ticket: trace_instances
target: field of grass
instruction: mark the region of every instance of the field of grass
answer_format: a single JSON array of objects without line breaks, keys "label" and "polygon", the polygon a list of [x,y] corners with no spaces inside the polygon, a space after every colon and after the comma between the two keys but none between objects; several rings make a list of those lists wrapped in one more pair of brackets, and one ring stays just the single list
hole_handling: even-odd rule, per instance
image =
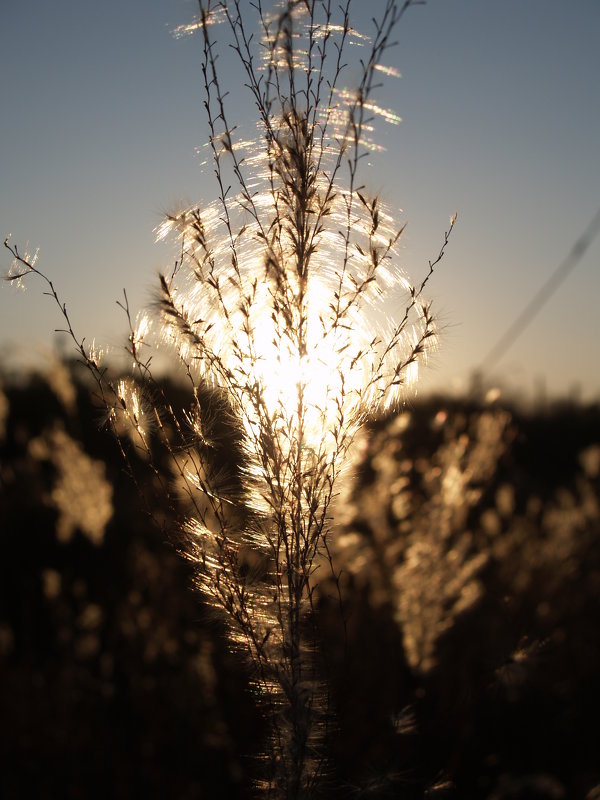
[{"label": "field of grass", "polygon": [[[315,604],[320,648],[317,661],[332,698],[325,726],[322,797],[423,798],[593,798],[600,790],[598,719],[600,712],[600,407],[562,404],[526,412],[504,405],[436,398],[413,403],[402,413],[377,421],[359,438],[352,475],[335,507],[336,525],[331,543],[339,586],[324,571]],[[59,366],[48,375],[4,382],[0,402],[0,719],[0,796],[7,798],[249,798],[266,731],[245,662],[231,648],[222,624],[193,587],[194,565],[180,556],[180,535],[167,536],[170,511],[132,449],[138,488],[127,474],[117,444],[106,430],[86,379],[71,367]],[[214,456],[225,464],[232,456],[224,434]],[[164,387],[174,406],[186,402],[182,390]],[[138,490],[154,499],[151,519],[140,500]]]}]

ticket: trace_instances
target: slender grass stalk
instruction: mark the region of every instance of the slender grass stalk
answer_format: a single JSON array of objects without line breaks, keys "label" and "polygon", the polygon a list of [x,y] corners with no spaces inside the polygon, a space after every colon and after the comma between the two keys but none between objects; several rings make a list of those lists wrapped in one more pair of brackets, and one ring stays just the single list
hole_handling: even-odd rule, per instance
[{"label": "slender grass stalk", "polygon": [[[414,1],[387,0],[370,40],[350,27],[350,0],[339,6],[327,0],[289,0],[271,10],[262,3],[201,1],[198,20],[185,29],[199,31],[202,44],[202,81],[218,195],[214,203],[168,215],[159,234],[178,236],[179,255],[170,274],[161,275],[155,310],[133,323],[125,295],[122,305],[130,324],[129,346],[136,379],[112,382],[94,355],[74,333],[66,309],[50,281],[30,259],[6,241],[15,261],[11,281],[35,273],[45,280],[81,356],[95,377],[126,457],[125,433],[144,456],[187,533],[187,554],[198,566],[198,583],[207,599],[226,619],[231,639],[253,664],[256,688],[272,730],[262,787],[269,798],[311,798],[323,769],[322,740],[328,713],[326,694],[315,656],[318,638],[313,602],[319,568],[328,563],[333,504],[355,434],[369,417],[398,403],[419,362],[436,340],[434,318],[423,293],[433,270],[443,256],[455,217],[421,285],[412,286],[399,270],[397,246],[402,233],[377,198],[369,197],[359,181],[359,168],[368,148],[374,114],[382,112],[373,98],[393,28]],[[259,137],[245,143],[228,120],[227,97],[219,82],[217,29],[238,58],[258,113]],[[190,383],[193,401],[183,417],[163,400],[146,348],[150,344],[172,348]],[[234,433],[239,463],[216,470],[212,442],[215,419],[225,415]],[[362,44],[358,84],[352,92],[341,85],[350,43]],[[173,474],[165,476],[156,460],[155,439],[168,451]],[[248,7],[261,33],[255,44]],[[390,317],[391,298],[401,314]]]}]

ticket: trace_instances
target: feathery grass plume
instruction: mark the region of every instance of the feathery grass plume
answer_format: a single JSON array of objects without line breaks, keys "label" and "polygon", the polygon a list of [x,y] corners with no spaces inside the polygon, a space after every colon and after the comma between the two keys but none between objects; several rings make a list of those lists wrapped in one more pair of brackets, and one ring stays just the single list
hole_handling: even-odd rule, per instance
[{"label": "feathery grass plume", "polygon": [[[245,459],[242,480],[244,504],[253,513],[244,530],[232,525],[230,504],[198,467],[184,467],[185,479],[208,498],[208,505],[188,522],[205,593],[227,613],[235,640],[250,653],[272,722],[274,769],[271,779],[278,797],[308,797],[318,770],[321,699],[314,666],[311,612],[316,573],[321,557],[327,555],[331,505],[348,451],[364,419],[397,403],[404,385],[416,376],[417,363],[435,340],[433,316],[422,295],[434,264],[420,286],[414,288],[399,271],[396,246],[402,233],[377,198],[368,198],[357,179],[375,113],[397,120],[373,101],[376,74],[394,26],[411,3],[386,2],[372,39],[357,34],[349,24],[349,2],[338,11],[330,2],[285,2],[270,13],[257,2],[262,51],[256,56],[241,2],[201,3],[200,19],[192,27],[201,32],[204,45],[202,71],[219,199],[205,208],[188,208],[167,218],[159,234],[178,234],[181,254],[171,276],[161,276],[161,330],[175,349],[193,385],[205,383],[223,393],[241,427]],[[259,141],[236,143],[236,129],[229,124],[217,67],[218,51],[212,23],[225,25],[259,112]],[[352,37],[363,45],[360,82],[352,93],[340,85],[346,51]],[[388,317],[391,293],[404,310],[399,320]],[[249,573],[242,551],[251,552],[260,571]],[[230,178],[239,190],[232,194]]]},{"label": "feathery grass plume", "polygon": [[[395,26],[415,0],[385,0],[371,38],[350,27],[350,0],[287,0],[268,9],[263,2],[202,0],[198,19],[177,33],[199,32],[202,43],[202,80],[218,194],[216,202],[168,215],[158,235],[177,235],[179,255],[171,272],[161,276],[154,330],[145,316],[134,326],[126,298],[122,305],[130,324],[129,348],[137,381],[113,384],[72,330],[68,316],[49,279],[8,244],[17,265],[10,278],[19,281],[30,271],[44,277],[82,356],[94,374],[125,454],[124,434],[145,456],[160,488],[179,510],[188,540],[187,552],[198,566],[198,582],[210,603],[224,614],[232,640],[253,662],[256,687],[272,729],[263,787],[268,797],[311,798],[324,767],[321,741],[327,726],[327,705],[316,657],[317,630],[313,604],[319,566],[332,564],[329,547],[332,506],[353,440],[366,419],[398,404],[405,386],[416,378],[418,364],[435,342],[434,317],[422,294],[443,254],[456,219],[452,218],[440,251],[420,284],[412,285],[399,269],[397,246],[402,232],[377,197],[369,197],[359,181],[359,165],[370,148],[375,115],[394,123],[400,118],[377,103],[374,95],[381,75],[394,70],[381,64]],[[257,110],[259,135],[244,141],[229,120],[218,68],[219,42],[234,49]],[[183,415],[164,403],[145,351],[153,332],[175,352],[192,387],[194,403]],[[225,415],[237,458],[236,464],[219,463],[218,414]],[[341,84],[351,44],[360,44],[357,85],[351,90]],[[171,472],[166,476],[155,455],[154,439],[161,441],[170,456]],[[260,30],[259,42],[252,33],[255,22]]]},{"label": "feathery grass plume", "polygon": [[103,462],[91,458],[83,449],[79,442],[71,438],[61,425],[56,425],[52,428],[45,430],[42,435],[31,441],[29,447],[30,454],[35,460],[51,462],[56,471],[55,483],[46,502],[58,512],[56,529],[59,542],[66,543],[71,539],[76,530],[80,530],[94,545],[99,545],[103,542],[106,527],[113,515],[112,494],[112,487],[105,477],[105,467]]},{"label": "feathery grass plume", "polygon": [[[480,546],[468,521],[495,477],[498,463],[509,446],[511,417],[507,412],[498,409],[473,412],[469,418],[440,409],[429,422],[430,435],[438,440],[430,458],[409,456],[408,440],[415,440],[416,422],[410,412],[406,412],[387,421],[371,436],[359,469],[369,463],[371,478],[358,493],[345,497],[342,525],[334,547],[336,564],[359,583],[367,586],[374,606],[390,606],[401,630],[408,665],[417,673],[425,674],[436,668],[438,641],[453,627],[460,616],[474,607],[484,594],[482,574],[490,559],[489,548]],[[490,524],[486,515],[481,524]]]}]

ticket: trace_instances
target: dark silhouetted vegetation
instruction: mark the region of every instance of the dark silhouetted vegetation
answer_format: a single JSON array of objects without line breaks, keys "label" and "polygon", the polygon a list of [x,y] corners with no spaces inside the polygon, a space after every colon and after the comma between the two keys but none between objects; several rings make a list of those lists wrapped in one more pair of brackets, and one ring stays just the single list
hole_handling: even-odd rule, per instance
[{"label": "dark silhouetted vegetation", "polygon": [[[599,710],[600,618],[600,408],[564,404],[533,412],[440,399],[421,402],[372,426],[360,443],[352,489],[337,503],[340,522],[333,537],[336,565],[342,572],[343,608],[334,585],[323,581],[317,604],[319,635],[334,711],[325,742],[327,765],[318,797],[584,798],[600,781],[597,724]],[[63,366],[61,381],[34,377],[4,385],[2,397],[0,579],[1,760],[0,794],[5,798],[154,797],[187,798],[249,797],[266,728],[251,692],[251,672],[230,648],[224,624],[193,589],[194,567],[177,553],[180,542],[165,535],[146,514],[114,440],[99,428],[101,413],[87,379],[72,380]],[[218,457],[225,463],[236,447],[224,428]],[[176,407],[186,407],[185,391],[164,385],[165,393]],[[157,492],[154,513],[164,523],[172,512]],[[64,471],[60,450],[79,462],[77,471]],[[90,525],[85,512],[95,494],[97,526]],[[140,470],[147,484],[137,488],[151,494],[152,474]]]}]

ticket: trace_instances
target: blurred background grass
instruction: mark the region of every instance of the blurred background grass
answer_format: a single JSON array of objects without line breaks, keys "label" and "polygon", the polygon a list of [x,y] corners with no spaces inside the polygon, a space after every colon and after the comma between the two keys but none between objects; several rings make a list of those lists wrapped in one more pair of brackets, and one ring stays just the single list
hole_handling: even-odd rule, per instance
[{"label": "blurred background grass", "polygon": [[[345,601],[340,611],[335,585],[324,573],[318,600],[323,670],[331,684],[335,719],[327,739],[328,771],[323,797],[591,798],[600,778],[598,737],[600,644],[600,406],[563,403],[523,410],[490,395],[459,400],[439,397],[412,403],[401,413],[376,422],[359,438],[352,478],[339,501],[333,548]],[[100,797],[249,798],[263,728],[243,661],[231,651],[219,623],[193,589],[193,567],[178,552],[178,535],[166,536],[146,513],[113,438],[101,428],[102,412],[80,366],[56,362],[42,372],[5,376],[0,397],[0,716],[0,793],[2,797],[77,798]],[[132,449],[131,459],[141,490],[155,497],[153,516],[169,531],[169,512]],[[173,404],[185,404],[185,393],[172,383],[166,387]]]}]

